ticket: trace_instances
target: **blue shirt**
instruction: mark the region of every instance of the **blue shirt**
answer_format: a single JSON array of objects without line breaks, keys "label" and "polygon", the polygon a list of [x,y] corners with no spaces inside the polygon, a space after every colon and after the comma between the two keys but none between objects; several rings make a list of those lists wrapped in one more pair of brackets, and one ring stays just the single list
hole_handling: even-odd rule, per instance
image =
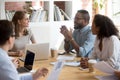
[{"label": "blue shirt", "polygon": [[[92,34],[91,27],[90,26],[86,26],[81,29],[75,29],[73,33],[73,37],[76,42],[79,46],[79,56],[84,57],[88,57],[91,53],[93,49],[95,39],[95,35]],[[72,44],[70,50],[72,50],[73,49]]]},{"label": "blue shirt", "polygon": [[7,52],[0,48],[0,79],[3,80],[32,80],[32,74],[28,73],[26,74],[18,75],[18,73],[15,66],[14,65],[8,55]]}]

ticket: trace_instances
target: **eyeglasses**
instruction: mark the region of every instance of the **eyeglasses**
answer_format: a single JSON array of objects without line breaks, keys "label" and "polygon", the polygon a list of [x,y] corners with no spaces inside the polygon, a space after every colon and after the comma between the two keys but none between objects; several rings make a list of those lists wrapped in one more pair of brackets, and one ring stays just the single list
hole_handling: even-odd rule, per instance
[{"label": "eyeglasses", "polygon": [[85,18],[80,18],[76,17],[73,19],[78,20],[83,20]]}]

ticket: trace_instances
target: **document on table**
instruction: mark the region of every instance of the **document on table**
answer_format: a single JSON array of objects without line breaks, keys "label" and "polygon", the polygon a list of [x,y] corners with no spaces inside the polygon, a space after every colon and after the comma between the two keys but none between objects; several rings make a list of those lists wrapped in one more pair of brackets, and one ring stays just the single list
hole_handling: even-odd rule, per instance
[{"label": "document on table", "polygon": [[74,61],[72,62],[65,62],[64,65],[71,66],[76,66],[74,67],[79,66],[80,66],[80,62]]},{"label": "document on table", "polygon": [[[70,62],[64,62],[64,65],[69,66],[71,66],[76,67],[80,65],[80,62],[74,61]],[[53,65],[57,62],[52,62],[49,64],[53,64]]]},{"label": "document on table", "polygon": [[105,73],[114,75],[115,68],[114,70],[110,65],[103,61],[100,62],[96,63],[94,66],[95,68]]},{"label": "document on table", "polygon": [[118,79],[114,74],[115,69],[114,69],[107,63],[103,61],[99,62],[94,65],[95,68],[105,73],[110,74],[106,76],[95,76],[97,79],[102,80],[118,80]]},{"label": "document on table", "polygon": [[59,55],[57,58],[57,60],[74,60],[75,56],[73,55],[68,56],[70,55]]},{"label": "document on table", "polygon": [[114,75],[109,75],[107,76],[95,76],[97,79],[102,80],[118,80],[118,78]]},{"label": "document on table", "polygon": [[57,61],[55,64],[53,69],[47,79],[48,80],[58,80],[58,75],[59,77],[60,71],[61,71],[63,66],[64,66],[64,61]]}]

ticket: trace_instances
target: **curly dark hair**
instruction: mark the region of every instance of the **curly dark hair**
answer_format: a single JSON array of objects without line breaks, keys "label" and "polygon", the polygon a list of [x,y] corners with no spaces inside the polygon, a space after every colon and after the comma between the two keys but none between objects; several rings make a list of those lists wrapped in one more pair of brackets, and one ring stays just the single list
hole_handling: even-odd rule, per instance
[{"label": "curly dark hair", "polygon": [[99,31],[97,35],[98,37],[98,39],[103,39],[105,37],[110,37],[111,35],[115,35],[119,37],[118,34],[119,31],[118,30],[114,24],[111,19],[106,16],[100,14],[96,14],[94,17],[93,21],[95,25],[95,26],[99,28]]}]

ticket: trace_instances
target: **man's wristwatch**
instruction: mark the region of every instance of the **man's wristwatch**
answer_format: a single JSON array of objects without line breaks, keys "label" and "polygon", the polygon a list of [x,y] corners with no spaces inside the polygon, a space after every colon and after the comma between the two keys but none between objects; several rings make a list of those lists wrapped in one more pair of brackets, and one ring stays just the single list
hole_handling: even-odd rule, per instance
[{"label": "man's wristwatch", "polygon": [[75,38],[73,38],[69,40],[70,42],[75,40],[73,39]]}]

